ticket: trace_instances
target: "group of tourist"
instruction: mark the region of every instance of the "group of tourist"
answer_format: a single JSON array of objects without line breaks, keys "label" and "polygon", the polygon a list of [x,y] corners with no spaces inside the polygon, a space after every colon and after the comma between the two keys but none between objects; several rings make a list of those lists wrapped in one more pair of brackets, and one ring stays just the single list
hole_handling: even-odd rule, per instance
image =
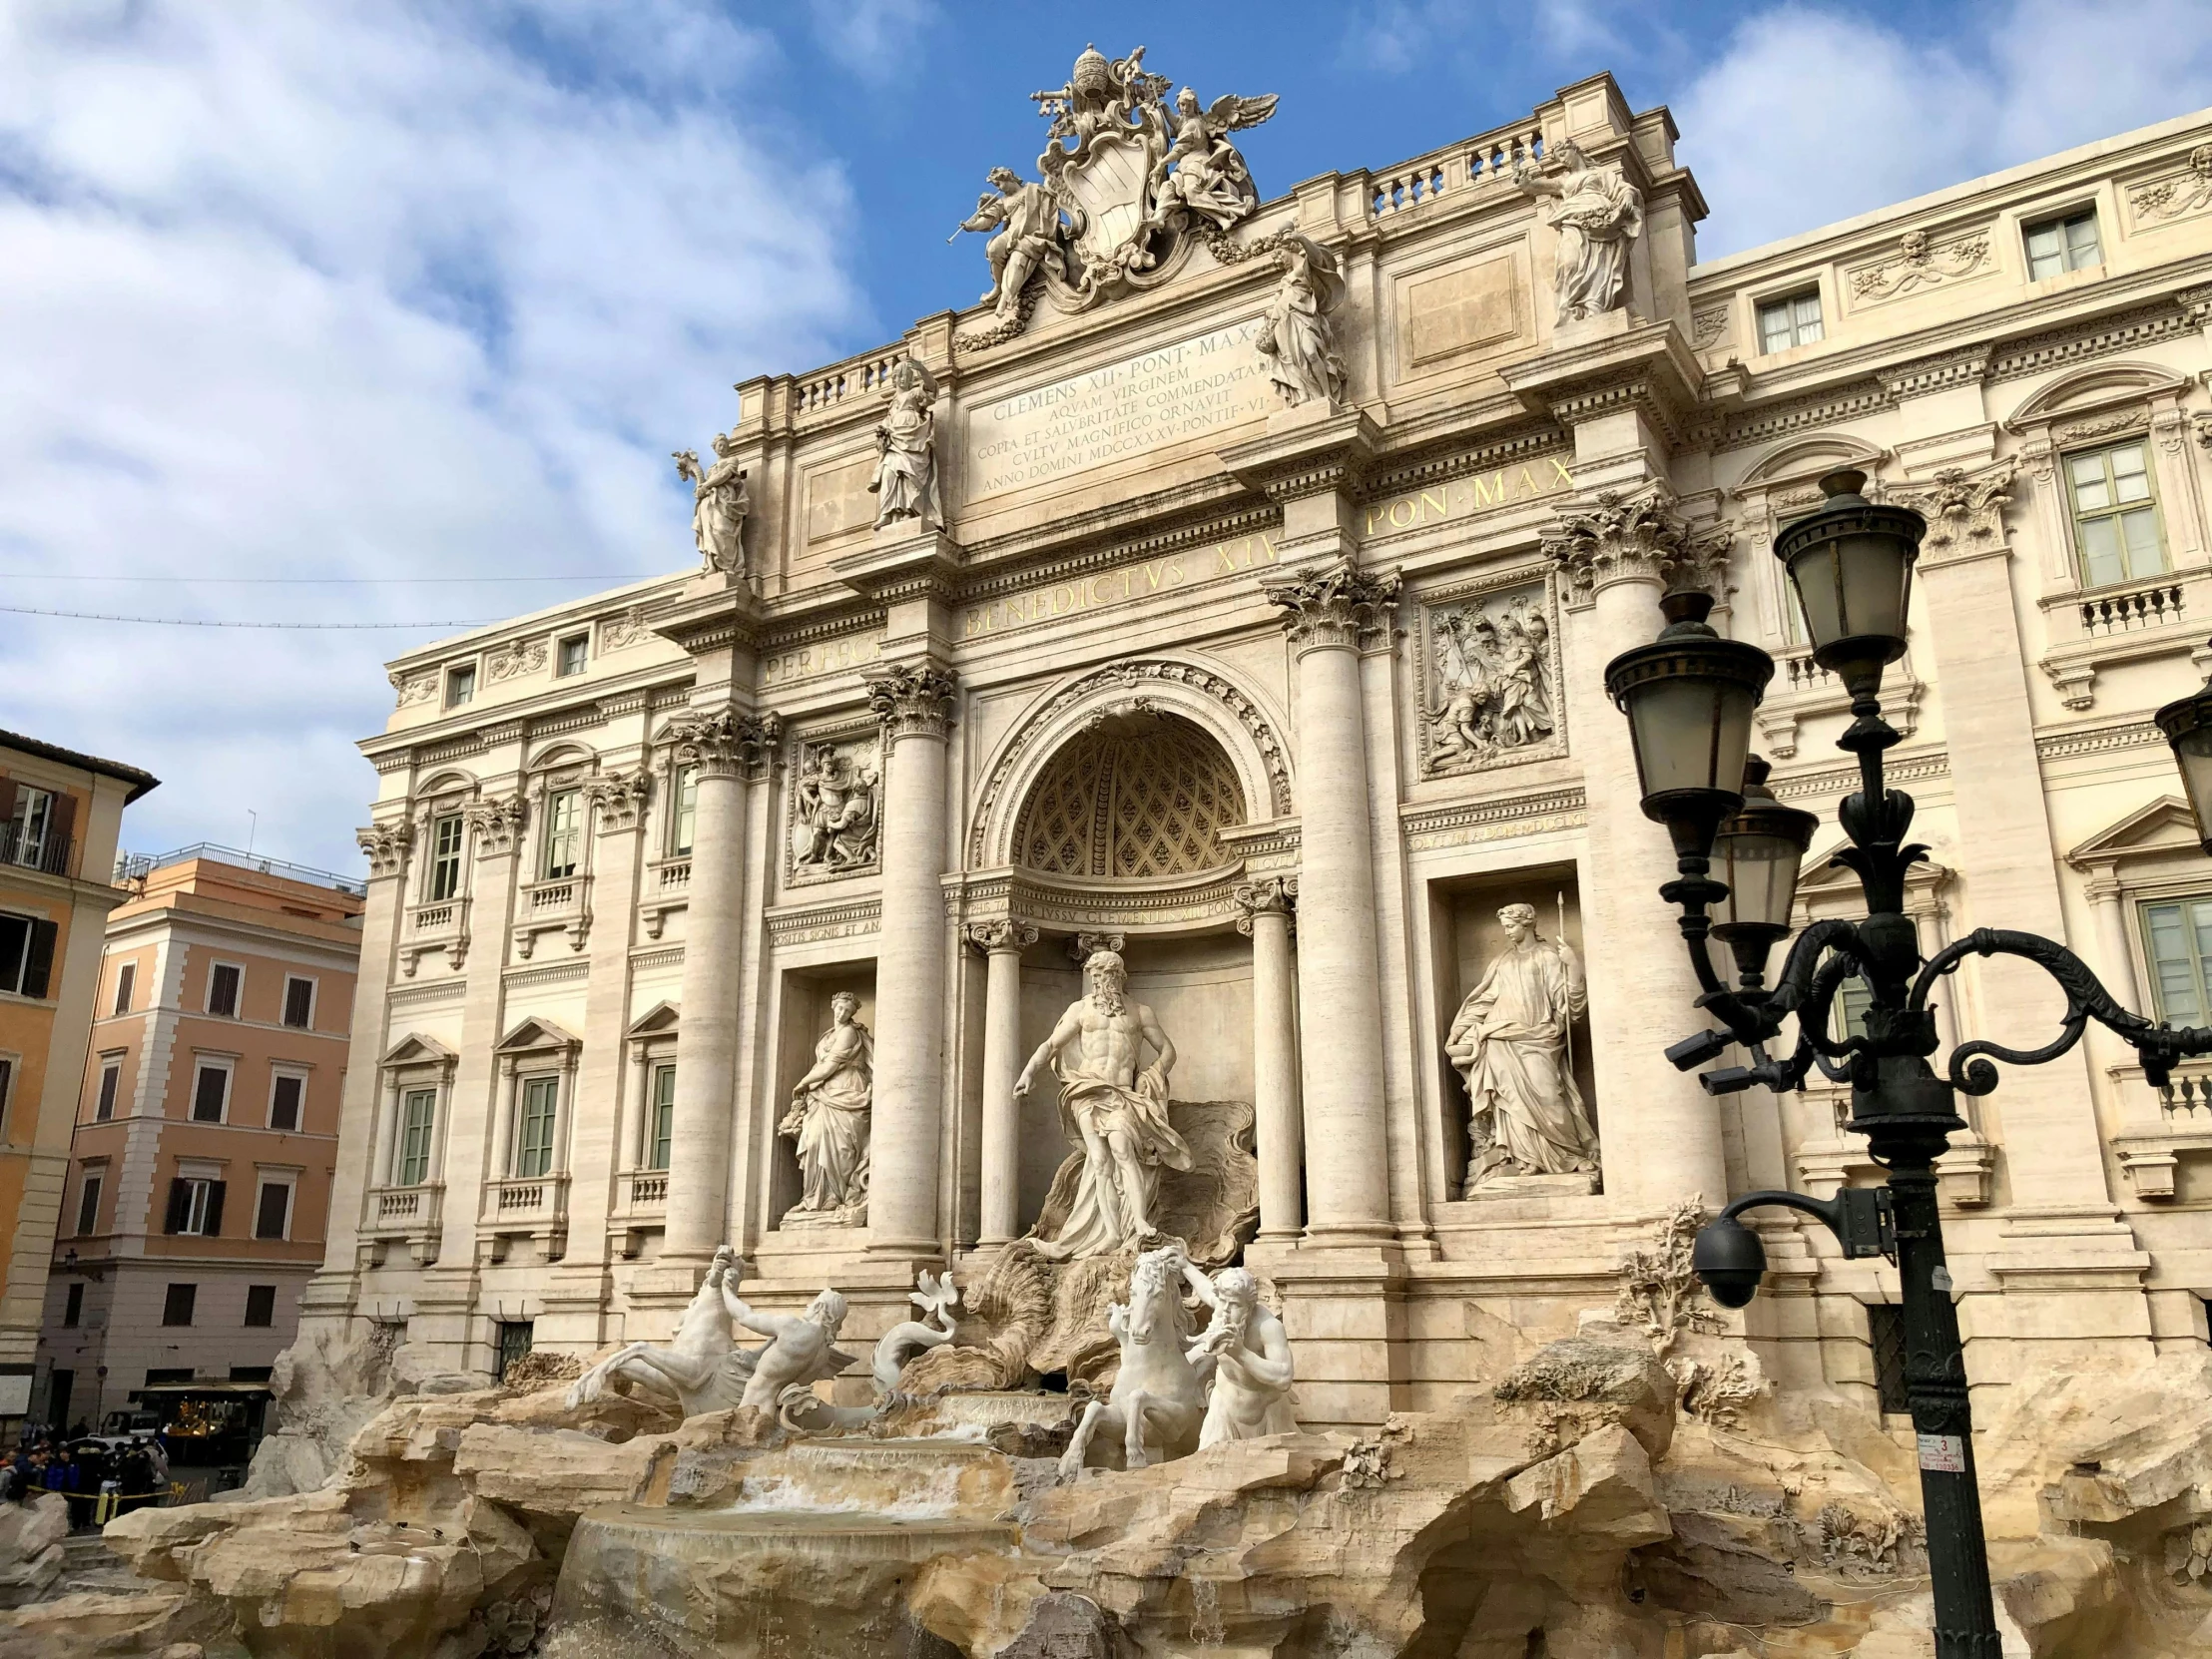
[{"label": "group of tourist", "polygon": [[159,1503],[169,1493],[170,1473],[168,1454],[158,1435],[139,1434],[122,1441],[90,1436],[81,1424],[70,1435],[30,1434],[0,1464],[0,1501],[28,1502],[42,1492],[58,1492],[67,1499],[72,1530],[92,1527],[131,1510]]}]

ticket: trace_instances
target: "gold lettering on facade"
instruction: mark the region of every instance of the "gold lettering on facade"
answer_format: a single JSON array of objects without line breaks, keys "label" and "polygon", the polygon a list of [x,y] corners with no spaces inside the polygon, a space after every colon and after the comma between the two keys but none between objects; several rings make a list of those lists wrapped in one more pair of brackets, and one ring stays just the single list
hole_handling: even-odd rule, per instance
[{"label": "gold lettering on facade", "polygon": [[959,631],[963,639],[984,638],[1041,621],[1117,606],[1129,601],[1260,570],[1277,564],[1281,556],[1275,539],[1267,532],[1257,532],[1190,554],[1177,553],[1110,571],[1080,581],[1051,584],[1009,595],[963,611]]},{"label": "gold lettering on facade", "polygon": [[762,666],[763,686],[782,686],[871,664],[878,660],[882,635],[872,633],[846,636],[774,654],[765,659]]},{"label": "gold lettering on facade", "polygon": [[1576,485],[1568,465],[1557,457],[1546,457],[1541,474],[1536,466],[1524,465],[1511,473],[1501,468],[1487,475],[1478,474],[1368,505],[1364,520],[1364,537],[1373,538],[1570,492]]}]

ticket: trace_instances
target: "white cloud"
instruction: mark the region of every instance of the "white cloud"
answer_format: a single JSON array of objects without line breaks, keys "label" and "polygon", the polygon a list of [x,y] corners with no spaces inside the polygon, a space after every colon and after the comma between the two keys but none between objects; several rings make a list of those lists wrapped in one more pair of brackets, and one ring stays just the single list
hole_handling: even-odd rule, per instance
[{"label": "white cloud", "polygon": [[1942,43],[1921,30],[1885,27],[1853,13],[1789,4],[1750,17],[1729,39],[1719,59],[1674,102],[1683,159],[1695,172],[1714,214],[1700,233],[1700,254],[1707,259],[1797,233],[2212,104],[2212,9],[2197,0],[2012,0],[1978,15],[1971,42]]},{"label": "white cloud", "polygon": [[[0,24],[0,570],[207,576],[611,573],[681,568],[690,556],[686,506],[666,457],[733,418],[733,379],[833,355],[830,337],[861,322],[839,250],[851,206],[840,174],[788,152],[750,88],[776,64],[774,42],[736,28],[703,0],[325,5],[16,2]],[[150,767],[166,785],[131,812],[130,845],[243,837],[250,807],[272,851],[345,869],[374,780],[351,749],[389,710],[379,663],[410,636],[102,628],[8,616],[0,632],[0,724]],[[269,588],[6,580],[9,603],[147,614],[424,620],[513,614],[588,587]]]},{"label": "white cloud", "polygon": [[899,70],[910,66],[921,35],[939,17],[935,0],[810,0],[814,33],[826,51],[845,68],[872,82],[883,83]]}]

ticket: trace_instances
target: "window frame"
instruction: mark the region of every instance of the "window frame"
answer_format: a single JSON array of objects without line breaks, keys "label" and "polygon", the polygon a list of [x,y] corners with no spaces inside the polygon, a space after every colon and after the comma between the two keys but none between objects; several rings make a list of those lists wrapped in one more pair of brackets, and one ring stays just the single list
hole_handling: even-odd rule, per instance
[{"label": "window frame", "polygon": [[669,856],[687,857],[692,855],[696,839],[699,769],[696,764],[676,767],[671,783],[670,799]]},{"label": "window frame", "polygon": [[[304,1068],[280,1064],[273,1065],[264,1127],[281,1133],[303,1133],[309,1074]],[[288,1126],[276,1123],[277,1097],[281,1084],[287,1080],[298,1084],[294,1121]]]},{"label": "window frame", "polygon": [[1904,1328],[1904,1310],[1901,1304],[1871,1302],[1862,1304],[1867,1313],[1871,1365],[1879,1413],[1884,1416],[1910,1415],[1911,1404],[1906,1387],[1905,1365],[1908,1344]]},{"label": "window frame", "polygon": [[81,1169],[76,1220],[76,1231],[70,1236],[78,1238],[99,1237],[100,1206],[105,1196],[105,1166]]},{"label": "window frame", "polygon": [[12,1120],[11,1111],[21,1059],[20,1055],[11,1051],[0,1051],[0,1144],[5,1144],[12,1136]]},{"label": "window frame", "polygon": [[[288,1029],[311,1032],[315,1030],[314,1019],[318,1010],[319,992],[319,979],[316,975],[287,972],[283,975],[283,992],[279,1007],[279,1023]],[[302,984],[307,987],[305,1017],[303,1022],[295,1023],[290,1019],[293,986]]]},{"label": "window frame", "polygon": [[[585,805],[580,787],[572,785],[548,790],[541,800],[543,823],[539,836],[539,879],[543,881],[571,880],[583,873],[583,861]],[[556,869],[555,848],[557,839],[566,842],[567,862]],[[564,811],[568,816],[567,824],[562,823]]]},{"label": "window frame", "polygon": [[[236,1086],[236,1060],[230,1057],[195,1054],[192,1090],[187,1102],[187,1122],[203,1124],[228,1124]],[[220,1072],[225,1079],[219,1115],[212,1117],[201,1116],[201,1079],[207,1072]]]},{"label": "window frame", "polygon": [[[555,1169],[563,1071],[524,1073],[517,1078],[512,1180],[548,1179]],[[534,1121],[544,1125],[543,1145],[534,1145],[529,1132]],[[533,1113],[533,1094],[546,1102],[543,1114]],[[540,1161],[540,1168],[525,1168],[525,1159],[535,1154]]]},{"label": "window frame", "polygon": [[[2068,208],[2042,213],[2032,220],[2023,218],[2020,223],[2021,246],[2028,281],[2043,281],[2078,271],[2100,267],[2105,263],[2100,216],[2095,202],[2091,201]],[[2056,232],[2059,242],[2057,269],[2038,274],[2035,268],[2038,257],[2032,247],[2034,236],[2043,231]],[[2094,258],[2074,264],[2074,251],[2068,230],[2085,221],[2090,225]]]},{"label": "window frame", "polygon": [[[166,1286],[161,1329],[192,1329],[196,1324],[198,1282],[168,1282]],[[173,1317],[179,1310],[180,1302],[184,1318],[178,1319]]]},{"label": "window frame", "polygon": [[[459,811],[432,815],[429,827],[429,849],[425,864],[424,903],[448,902],[460,898],[466,839],[465,817]],[[450,848],[443,843],[448,829],[452,831]]]},{"label": "window frame", "polygon": [[[395,1187],[417,1187],[427,1184],[433,1163],[434,1138],[436,1131],[440,1090],[435,1084],[402,1088],[398,1092],[398,1122],[394,1145],[394,1164],[388,1176]],[[419,1125],[411,1120],[417,1099],[426,1100],[423,1119]],[[420,1132],[419,1154],[412,1148],[418,1128]],[[411,1179],[408,1172],[418,1159],[420,1164]]]},{"label": "window frame", "polygon": [[110,1017],[119,1017],[132,1012],[131,1004],[134,997],[137,963],[133,961],[123,961],[118,967]]},{"label": "window frame", "polygon": [[63,1329],[81,1329],[82,1324],[85,1284],[81,1279],[67,1284],[60,1324]]},{"label": "window frame", "polygon": [[[0,993],[33,1001],[50,1001],[54,984],[53,959],[59,943],[59,924],[50,917],[32,913],[27,909],[0,909],[0,920],[18,922],[22,925],[21,944],[11,964],[0,963]],[[41,958],[40,940],[45,939],[44,962]]]},{"label": "window frame", "polygon": [[[297,1176],[293,1174],[257,1171],[256,1192],[251,1238],[261,1242],[289,1242],[296,1214]],[[268,1193],[274,1189],[281,1190],[284,1195],[279,1230],[274,1235],[263,1232],[263,1225]]]},{"label": "window frame", "polygon": [[[588,669],[590,636],[587,631],[557,638],[555,645],[555,678],[569,678],[582,675]],[[575,656],[572,664],[570,654],[573,649]]]},{"label": "window frame", "polygon": [[479,687],[478,666],[474,661],[446,665],[442,681],[442,708],[450,712],[474,703]]},{"label": "window frame", "polygon": [[[1825,301],[1820,285],[1816,283],[1754,298],[1754,335],[1758,342],[1760,355],[1769,355],[1825,341]],[[1789,337],[1784,343],[1770,344],[1767,324],[1770,313],[1787,311]],[[1806,300],[1812,301],[1813,314],[1809,322],[1814,331],[1808,338],[1802,334],[1808,320],[1796,313]]]},{"label": "window frame", "polygon": [[[2153,908],[2170,906],[2182,911],[2182,926],[2191,930],[2197,924],[2187,916],[2187,906],[2202,904],[2212,911],[2212,889],[2169,893],[2142,893],[2134,896],[2137,943],[2142,952],[2146,995],[2156,1019],[2169,1020],[2166,991],[2162,978],[2150,918]],[[2201,1023],[2208,1017],[2206,1010],[2212,1007],[2212,968],[2206,956],[2192,952],[2188,960],[2199,1007],[2185,1023]]]},{"label": "window frame", "polygon": [[102,1054],[100,1082],[96,1091],[92,1122],[101,1123],[114,1121],[116,1105],[120,1097],[120,1084],[124,1054]]},{"label": "window frame", "polygon": [[[11,854],[6,861],[18,867],[43,869],[47,842],[54,826],[54,804],[61,792],[26,783],[16,782],[14,802],[7,823],[9,827],[20,827]],[[39,821],[35,841],[30,833],[32,814],[28,809],[34,796],[43,810],[37,815]]]},{"label": "window frame", "polygon": [[[2093,591],[2169,575],[2173,569],[2149,434],[2143,431],[2105,444],[2062,450],[2057,456],[2076,577],[2083,589]],[[2084,530],[2090,522],[2112,523],[2119,557],[2125,563],[2129,556],[2122,521],[2147,509],[2150,514],[2157,568],[2147,571],[2124,570],[2118,575],[2100,579],[2091,574]],[[2094,458],[2102,462],[2103,483],[2110,496],[2108,506],[2085,510],[2080,503],[2080,486],[2074,474],[2074,463]],[[2146,494],[2137,501],[2121,501],[2112,460],[2121,450],[2139,451]]]},{"label": "window frame", "polygon": [[[275,1329],[276,1299],[278,1287],[275,1285],[248,1284],[247,1297],[241,1329]],[[266,1294],[268,1318],[260,1320],[254,1318],[256,1298],[258,1294]]]},{"label": "window frame", "polygon": [[[219,959],[211,959],[204,987],[203,1012],[209,1018],[243,1019],[247,967],[244,963]],[[227,969],[236,974],[232,1008],[227,1012],[216,1008],[216,986],[219,974]]]},{"label": "window frame", "polygon": [[649,1069],[649,1088],[645,1168],[655,1172],[665,1172],[671,1167],[672,1155],[676,1060],[652,1060]]},{"label": "window frame", "polygon": [[[173,1183],[194,1189],[185,1204],[179,1227],[174,1234],[168,1232],[165,1216],[164,1237],[220,1238],[221,1213],[217,1208],[215,1194],[217,1187],[228,1187],[223,1177],[184,1173],[181,1168],[172,1178]],[[216,1232],[208,1231],[211,1215],[215,1218]]]}]

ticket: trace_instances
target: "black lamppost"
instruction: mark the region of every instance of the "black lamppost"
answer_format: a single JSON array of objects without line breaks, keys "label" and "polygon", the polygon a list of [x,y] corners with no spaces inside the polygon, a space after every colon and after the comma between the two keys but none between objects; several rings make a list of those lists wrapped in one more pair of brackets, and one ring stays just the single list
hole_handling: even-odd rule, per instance
[{"label": "black lamppost", "polygon": [[[1764,787],[1766,764],[1748,753],[1753,714],[1774,666],[1762,650],[1720,637],[1705,621],[1712,601],[1701,592],[1671,591],[1661,602],[1668,624],[1655,643],[1620,655],[1606,668],[1607,690],[1629,720],[1646,814],[1669,829],[1679,872],[1660,892],[1673,905],[1703,993],[1695,1004],[1720,1023],[1667,1049],[1676,1067],[1695,1070],[1741,1044],[1753,1063],[1705,1070],[1700,1081],[1715,1096],[1758,1085],[1796,1091],[1814,1067],[1853,1088],[1852,1130],[1866,1135],[1887,1187],[1845,1190],[1827,1204],[1789,1192],[1753,1192],[1731,1202],[1697,1237],[1693,1265],[1718,1303],[1745,1307],[1767,1269],[1761,1240],[1737,1218],[1754,1207],[1787,1206],[1820,1218],[1851,1257],[1886,1256],[1900,1269],[1907,1344],[1906,1378],[1921,1466],[1939,1659],[1997,1659],[1999,1652],[1976,1485],[1964,1359],[1944,1259],[1934,1166],[1962,1122],[1954,1094],[1987,1095],[1999,1080],[1989,1057],[2015,1064],[2047,1063],[2075,1046],[2093,1017],[2138,1049],[2149,1084],[2162,1087],[2176,1060],[2212,1051],[2212,1030],[2157,1025],[2121,1007],[2071,951],[2036,934],[1979,928],[1924,962],[1903,904],[1905,875],[1926,849],[1907,840],[1915,808],[1908,794],[1885,787],[1883,756],[1901,737],[1881,716],[1883,670],[1903,656],[1912,571],[1927,524],[1917,512],[1864,499],[1865,474],[1846,470],[1822,479],[1826,505],[1777,538],[1820,664],[1844,681],[1854,718],[1838,745],[1859,758],[1862,785],[1838,811],[1851,844],[1836,857],[1859,875],[1868,911],[1865,921],[1820,920],[1800,933],[1771,989],[1763,980],[1770,948],[1787,935],[1798,870],[1818,820],[1777,803]],[[1929,994],[1967,955],[2021,956],[2050,972],[2068,999],[2059,1035],[2029,1052],[1978,1039],[1955,1046],[1941,1076],[1929,1064],[1938,1045]],[[2202,827],[2212,820],[2212,689],[2159,710]],[[1873,994],[1861,1032],[1833,1037],[1830,1012],[1843,981],[1857,975]],[[1740,982],[1731,989],[1714,969],[1709,937],[1730,946]],[[1797,1041],[1784,1058],[1767,1053],[1794,1015]]]}]

